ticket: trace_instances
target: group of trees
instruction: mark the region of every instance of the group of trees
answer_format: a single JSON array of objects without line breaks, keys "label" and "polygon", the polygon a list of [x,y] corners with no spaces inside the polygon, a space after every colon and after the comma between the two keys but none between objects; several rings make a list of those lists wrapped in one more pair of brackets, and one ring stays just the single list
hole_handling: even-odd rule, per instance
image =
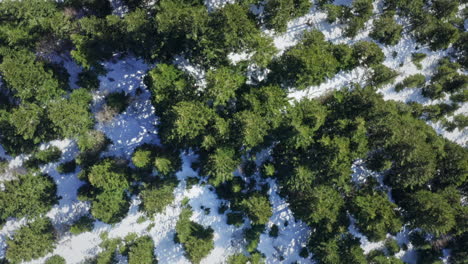
[{"label": "group of trees", "polygon": [[[402,263],[394,255],[399,249],[394,240],[386,240],[385,248],[365,255],[358,241],[347,231],[352,219],[357,229],[371,241],[380,241],[396,233],[406,224],[428,238],[417,245],[416,231],[412,242],[423,262],[428,263],[438,258],[442,248],[453,248],[452,260],[465,260],[467,209],[460,202],[467,185],[468,153],[465,149],[439,136],[419,118],[437,120],[455,111],[458,103],[466,102],[468,80],[460,70],[466,66],[466,36],[457,13],[461,0],[414,1],[384,0],[384,13],[374,16],[370,38],[385,45],[396,45],[405,31],[412,32],[420,43],[429,45],[431,49],[444,49],[453,44],[453,52],[460,64],[443,58],[430,81],[418,74],[405,78],[395,89],[422,87],[423,95],[437,100],[448,94],[454,103],[425,106],[384,101],[374,90],[393,81],[398,73],[382,64],[385,57],[378,44],[370,41],[359,41],[352,45],[330,43],[319,30],[305,31],[297,44],[278,56],[271,37],[262,32],[261,26],[279,33],[286,31],[288,21],[306,14],[312,6],[311,0],[234,1],[209,12],[202,0],[124,0],[130,11],[123,16],[112,15],[109,1],[92,0],[80,1],[5,0],[0,2],[0,71],[2,82],[0,90],[0,142],[9,155],[31,154],[25,164],[30,171],[2,184],[0,195],[0,225],[10,218],[27,218],[29,222],[7,240],[6,259],[12,263],[31,260],[53,251],[55,236],[51,221],[43,217],[58,200],[55,183],[50,177],[37,171],[39,165],[57,161],[62,153],[56,148],[38,150],[39,143],[61,138],[75,138],[80,152],[75,160],[61,164],[58,168],[59,173],[71,173],[80,168],[78,177],[86,183],[78,190],[78,198],[91,202],[91,214],[78,219],[70,228],[72,235],[92,230],[95,219],[111,224],[119,222],[128,212],[130,195],[139,195],[142,202],[140,207],[149,217],[161,212],[174,201],[175,175],[181,168],[180,150],[192,149],[199,157],[192,167],[214,187],[219,197],[224,199],[228,224],[239,226],[248,221],[244,232],[247,254],[236,254],[228,259],[228,263],[261,263],[263,255],[256,249],[272,214],[266,178],[276,179],[295,216],[313,229],[309,245],[300,254],[306,258],[309,252],[318,263]],[[116,56],[130,54],[158,64],[149,71],[144,81],[152,96],[162,146],[144,145],[137,148],[129,161],[112,157],[100,158],[110,142],[102,132],[92,129],[95,122],[90,109],[92,98],[91,91],[99,87],[98,76],[104,73],[101,62]],[[189,260],[198,264],[214,247],[212,229],[191,221],[192,210],[185,206],[177,223],[175,241],[181,243]],[[150,237],[132,235],[124,239],[105,239],[100,246],[104,250],[90,263],[111,263],[120,254],[128,257],[129,263],[155,263],[154,244]],[[369,68],[371,73],[365,87],[351,87],[314,99],[288,102],[287,90],[319,85],[339,72],[350,70],[358,66]],[[334,5],[331,0],[319,0],[317,8],[327,11],[329,23],[339,22],[344,25],[346,37],[355,37],[373,15],[373,0],[356,0],[349,6]],[[351,182],[351,166],[356,159],[363,159],[369,169],[380,173],[391,190],[392,200],[386,195],[389,189],[370,178],[358,185]],[[181,55],[206,71],[206,85],[199,85],[192,76],[173,65],[171,60]],[[73,58],[83,69],[78,78],[78,89],[71,90],[67,70],[50,58],[56,55]],[[111,93],[104,101],[115,114],[125,111],[130,98],[123,93]],[[267,148],[271,150],[271,156],[262,164],[256,165],[256,152]],[[242,52],[248,53],[248,59],[233,65],[227,55]],[[252,77],[252,66],[269,70],[263,80]],[[466,116],[455,116],[449,126],[466,127]],[[396,15],[410,19],[410,27],[404,29],[396,20]],[[414,53],[413,61],[418,67],[425,55]],[[269,230],[272,237],[282,236],[276,225]],[[64,263],[59,257],[51,257],[46,263]],[[264,12],[253,14],[251,6],[263,7]]]}]

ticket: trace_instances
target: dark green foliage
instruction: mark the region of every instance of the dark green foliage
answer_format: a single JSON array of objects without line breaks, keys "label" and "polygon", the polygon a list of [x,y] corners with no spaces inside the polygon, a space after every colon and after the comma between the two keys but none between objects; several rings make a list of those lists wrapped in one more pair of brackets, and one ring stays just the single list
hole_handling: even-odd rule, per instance
[{"label": "dark green foliage", "polygon": [[344,15],[345,10],[344,6],[331,4],[325,4],[323,7],[325,10],[327,14],[327,22],[332,23],[338,22],[336,21],[338,20],[342,20]]},{"label": "dark green foliage", "polygon": [[53,162],[57,162],[60,158],[62,154],[61,150],[57,147],[53,146],[46,149],[35,152],[32,155],[26,162],[25,160],[25,166],[31,168],[36,168],[40,165],[42,165]]},{"label": "dark green foliage", "polygon": [[260,264],[264,263],[264,260],[261,254],[259,253],[251,253],[249,257],[243,254],[239,253],[237,254],[235,254],[228,257],[227,262],[229,264],[244,264],[248,263],[255,264]]},{"label": "dark green foliage", "polygon": [[56,101],[49,106],[48,118],[51,120],[55,127],[56,132],[65,137],[75,137],[80,136],[88,131],[94,124],[89,107],[92,100],[91,94],[86,89],[79,89],[73,91],[68,99],[64,99]]},{"label": "dark green foliage", "polygon": [[244,220],[243,213],[235,212],[230,212],[232,213],[227,213],[227,224],[237,226],[235,227],[240,227],[244,222]]},{"label": "dark green foliage", "polygon": [[357,196],[353,199],[353,203],[351,211],[356,218],[356,225],[361,232],[368,237],[369,241],[379,241],[384,239],[387,233],[395,234],[401,229],[402,223],[396,211],[397,207],[394,203],[390,202],[385,194],[376,194],[372,195]]},{"label": "dark green foliage", "polygon": [[270,236],[274,238],[278,237],[279,233],[279,229],[277,225],[275,224],[270,228],[269,235]]},{"label": "dark green foliage", "polygon": [[287,28],[287,23],[291,20],[304,15],[308,12],[312,5],[311,1],[303,0],[266,0],[264,6],[265,6],[264,15],[265,24],[268,29],[272,29],[279,33],[285,32]]},{"label": "dark green foliage", "polygon": [[94,222],[95,220],[89,216],[81,216],[70,228],[70,232],[75,235],[82,234],[80,233],[87,232],[92,231],[92,230],[94,226]]},{"label": "dark green foliage", "polygon": [[412,62],[416,65],[418,69],[422,69],[422,65],[421,64],[422,60],[426,58],[428,56],[424,53],[412,53]]},{"label": "dark green foliage", "polygon": [[78,78],[77,85],[81,87],[82,88],[89,90],[95,90],[99,88],[100,82],[98,78],[98,73],[97,75],[96,71],[90,70],[84,70],[78,74]]},{"label": "dark green foliage", "polygon": [[366,259],[360,246],[359,240],[348,233],[346,233],[342,236],[337,236],[325,242],[323,242],[312,248],[313,258],[321,263],[333,264],[331,263],[356,263],[363,264],[367,263]]},{"label": "dark green foliage", "polygon": [[377,88],[387,84],[393,83],[395,79],[398,75],[398,72],[389,68],[382,64],[380,64],[372,66],[373,73],[371,75],[369,80],[369,84],[372,86],[377,87]]},{"label": "dark green foliage", "polygon": [[361,65],[370,66],[379,64],[383,62],[385,58],[384,54],[378,45],[372,42],[364,41],[358,41],[354,46],[354,57]]},{"label": "dark green foliage", "polygon": [[[56,169],[61,173],[73,173],[79,164],[81,170],[77,177],[86,183],[78,189],[78,197],[90,203],[92,216],[107,223],[116,223],[127,214],[130,196],[140,194],[142,209],[150,215],[163,211],[174,199],[175,175],[181,168],[180,152],[188,150],[198,157],[191,165],[200,176],[186,183],[200,182],[212,184],[225,205],[220,212],[224,214],[229,203],[228,223],[240,226],[248,217],[251,224],[245,231],[247,255],[236,254],[228,262],[261,262],[262,258],[256,249],[272,212],[267,193],[270,186],[257,174],[277,181],[279,192],[289,204],[295,216],[313,229],[308,247],[300,255],[307,258],[308,248],[314,259],[321,263],[402,263],[391,255],[398,250],[393,240],[391,250],[369,254],[366,260],[357,240],[347,233],[352,215],[359,230],[371,240],[383,240],[388,233],[394,234],[405,224],[428,233],[426,241],[416,246],[420,262],[433,263],[441,256],[440,248],[452,249],[454,262],[464,260],[464,237],[466,210],[461,204],[461,195],[466,192],[467,150],[442,138],[424,121],[440,122],[449,130],[465,128],[467,118],[460,114],[448,119],[468,98],[466,77],[460,68],[466,65],[466,33],[462,32],[464,11],[458,12],[461,2],[456,0],[386,0],[379,6],[370,37],[384,44],[396,45],[404,29],[395,20],[396,16],[407,24],[404,31],[418,39],[418,48],[444,49],[454,44],[448,55],[462,65],[443,59],[427,85],[423,75],[411,75],[394,89],[422,87],[425,96],[435,100],[450,95],[451,102],[406,105],[384,100],[374,90],[393,81],[397,73],[381,64],[386,57],[374,42],[359,41],[353,46],[331,43],[318,30],[306,31],[299,42],[279,55],[272,40],[262,29],[274,29],[268,35],[285,31],[288,22],[310,11],[311,1],[297,0],[236,1],[208,10],[203,1],[171,0],[125,0],[130,10],[124,16],[111,15],[111,6],[108,0],[27,1],[3,1],[0,5],[0,70],[2,81],[0,96],[0,141],[8,155],[31,154],[26,166],[35,169],[42,164],[57,161],[61,155],[52,151],[40,152],[38,146],[55,139],[74,138],[80,151],[75,162],[64,163]],[[125,160],[100,158],[110,142],[103,133],[92,129],[94,122],[90,108],[92,97],[90,91],[100,87],[99,75],[105,74],[104,63],[125,58],[127,54],[157,65],[144,77],[158,118],[157,130],[163,146],[144,145],[134,150],[131,168]],[[17,178],[2,184],[5,190],[0,193],[0,224],[10,217],[31,219],[47,212],[56,201],[54,182],[45,175],[19,174],[12,167],[5,172]],[[347,37],[355,37],[373,15],[373,0],[354,0],[350,5],[334,5],[332,0],[318,0],[317,8],[326,12],[328,22],[344,24]],[[303,89],[319,85],[340,71],[350,70],[357,66],[364,66],[372,72],[364,89],[356,85],[312,99],[289,101],[287,88]],[[191,210],[184,209],[176,228],[177,240],[182,243],[188,257],[196,264],[213,249],[213,230],[190,221]],[[131,263],[151,263],[155,261],[153,241],[132,235],[124,240],[104,240],[101,253],[95,258],[94,263],[113,263],[119,254],[129,257]],[[351,180],[351,166],[357,160],[364,160],[368,168],[381,173],[385,184],[391,187],[392,203],[373,177],[356,186]],[[132,98],[122,92],[109,95],[105,100],[112,116],[124,111]],[[78,89],[70,89],[68,82],[75,75],[67,72],[70,54],[85,70],[78,75]],[[182,70],[187,64],[206,72],[206,85]],[[70,229],[74,233],[92,229],[93,219],[80,220]],[[267,149],[269,158],[259,167],[256,153]],[[412,60],[420,70],[425,53],[413,53]],[[231,54],[246,53],[247,58],[235,63],[229,61]],[[301,26],[291,29],[288,36],[302,30]],[[266,231],[277,237],[278,227]],[[303,25],[311,28],[314,19]],[[243,178],[233,176],[236,169]],[[202,208],[209,215],[211,208]]]},{"label": "dark green foliage", "polygon": [[6,52],[2,52],[3,59],[0,65],[0,71],[2,74],[2,78],[6,83],[8,88],[15,92],[15,96],[23,100],[30,102],[36,100],[40,102],[47,102],[63,92],[59,89],[59,82],[55,79],[54,79],[52,71],[45,68],[45,64],[41,61],[37,61],[34,53],[24,50],[15,51],[13,50],[9,50]]},{"label": "dark green foliage", "polygon": [[110,108],[115,110],[117,113],[121,113],[128,107],[129,103],[130,96],[126,94],[124,93],[126,92],[116,92],[109,94],[105,99],[106,103]]},{"label": "dark green foliage", "polygon": [[260,241],[260,236],[264,231],[266,226],[262,225],[252,225],[251,227],[244,230],[244,236],[247,242],[246,250],[250,253],[256,252],[257,250],[258,245]]},{"label": "dark green foliage", "polygon": [[207,95],[208,99],[212,102],[214,106],[225,106],[230,100],[235,98],[235,94],[237,89],[239,89],[241,85],[243,85],[245,81],[245,77],[238,72],[234,69],[226,67],[221,67],[215,70],[211,70],[207,72]]},{"label": "dark green foliage", "polygon": [[43,174],[36,175],[32,173],[29,173],[24,175],[18,175],[16,179],[4,182],[5,189],[0,194],[0,222],[2,222],[9,217],[21,218],[26,217],[30,218],[47,213],[58,200],[56,193],[56,185],[52,178],[47,175]]},{"label": "dark green foliage", "polygon": [[141,209],[144,210],[150,217],[156,213],[161,213],[167,206],[173,202],[174,196],[173,192],[176,186],[176,184],[170,181],[168,181],[161,184],[151,185],[145,188],[140,194],[142,201]]},{"label": "dark green foliage", "polygon": [[91,187],[89,191],[92,202],[91,212],[94,217],[106,223],[115,223],[125,216],[128,210],[129,204],[126,191],[129,187],[129,178],[128,169],[116,160],[109,159],[105,159],[91,167],[86,175]]},{"label": "dark green foliage", "polygon": [[163,177],[171,177],[175,175],[175,173],[181,169],[182,163],[178,152],[151,145],[145,144],[134,150],[132,160],[135,166],[140,169],[147,170],[154,168],[158,171],[159,175]]},{"label": "dark green foliage", "polygon": [[407,77],[401,82],[399,83],[395,86],[395,90],[399,92],[405,88],[410,88],[423,87],[425,83],[426,80],[424,75],[420,74],[415,74]]},{"label": "dark green foliage", "polygon": [[356,0],[352,2],[351,9],[346,12],[345,16],[347,19],[347,27],[344,34],[348,37],[354,38],[361,29],[363,29],[365,24],[370,18],[372,16],[373,10],[372,0]]},{"label": "dark green foliage", "polygon": [[384,245],[389,255],[392,256],[400,251],[400,248],[396,240],[391,238],[387,238]]},{"label": "dark green foliage", "polygon": [[460,37],[457,42],[453,45],[457,59],[457,60],[465,69],[468,68],[468,32],[464,32],[460,34]]},{"label": "dark green foliage", "polygon": [[218,148],[215,152],[209,156],[206,164],[203,169],[204,174],[210,176],[210,182],[216,186],[224,182],[233,178],[233,173],[234,171],[240,163],[240,162],[233,148]]},{"label": "dark green foliage", "polygon": [[397,24],[393,17],[392,13],[382,15],[379,19],[374,21],[373,28],[372,32],[370,33],[370,37],[384,44],[389,45],[396,45],[399,41],[401,39],[401,35],[403,30],[403,26]]},{"label": "dark green foliage", "polygon": [[99,220],[111,224],[119,222],[123,217],[127,214],[129,206],[129,202],[127,196],[125,192],[121,190],[114,190],[108,191],[106,190],[96,196],[93,200],[91,210],[92,215]]},{"label": "dark green foliage", "polygon": [[154,254],[154,242],[150,236],[144,236],[136,239],[132,244],[127,247],[129,247],[128,258],[128,264],[141,264],[145,263],[152,264],[157,264],[156,256]]},{"label": "dark green foliage", "polygon": [[[444,192],[440,193],[435,193],[423,190],[414,193],[404,206],[407,211],[407,215],[413,226],[419,227],[423,230],[438,235],[446,234],[454,228],[456,224],[457,207],[460,207],[459,200],[457,202],[456,198],[458,195],[455,189],[448,189]],[[423,215],[426,217],[421,217]]]},{"label": "dark green foliage", "polygon": [[367,258],[370,263],[377,264],[404,264],[404,262],[398,258],[391,256],[389,257],[384,255],[384,253],[380,251],[376,251],[379,253],[373,254],[373,251],[372,251],[368,254]]},{"label": "dark green foliage", "polygon": [[292,201],[291,207],[296,216],[310,225],[320,226],[326,229],[331,229],[333,225],[339,220],[340,212],[343,208],[344,204],[344,200],[337,191],[330,187],[324,185],[320,185],[313,188],[312,192],[306,194],[307,196],[300,199],[296,198]]},{"label": "dark green foliage", "polygon": [[153,105],[157,114],[160,115],[175,102],[193,98],[196,94],[195,90],[192,86],[190,77],[172,65],[162,64],[158,64],[156,67],[149,71],[144,80],[152,94],[152,99]]},{"label": "dark green foliage", "polygon": [[206,228],[201,225],[190,220],[192,213],[191,208],[184,208],[181,213],[178,221],[176,225],[176,241],[182,244],[184,248],[187,258],[193,263],[198,263],[214,248],[213,235],[213,229],[210,227]]},{"label": "dark green foliage", "polygon": [[304,33],[301,42],[286,51],[278,60],[273,62],[271,78],[289,87],[293,86],[299,89],[304,89],[312,85],[317,85],[323,82],[327,78],[333,77],[342,67],[333,52],[334,45],[325,41],[323,34],[319,31],[313,30]]},{"label": "dark green foliage", "polygon": [[463,103],[468,101],[468,89],[465,89],[457,93],[455,93],[450,96],[450,100],[457,103]]},{"label": "dark green foliage", "polygon": [[54,256],[48,258],[45,262],[45,264],[66,264],[66,262],[64,258],[58,255],[54,255]]},{"label": "dark green foliage", "polygon": [[268,199],[268,197],[264,196],[259,193],[256,193],[241,201],[240,205],[242,209],[247,215],[251,220],[253,224],[258,225],[264,225],[268,222],[270,217],[271,217],[272,213],[271,205]]},{"label": "dark green foliage", "polygon": [[6,251],[6,259],[11,263],[20,263],[23,261],[29,261],[33,259],[41,257],[53,251],[55,247],[55,243],[54,230],[51,221],[47,218],[39,218],[16,231],[13,238],[8,238],[6,242],[7,246]]},{"label": "dark green foliage", "polygon": [[125,189],[129,187],[128,181],[128,177],[125,171],[118,165],[116,160],[106,159],[95,165],[91,168],[87,176],[90,183],[96,188],[107,190],[121,190]]},{"label": "dark green foliage", "polygon": [[55,162],[59,160],[62,154],[61,150],[57,147],[54,146],[47,149],[39,151],[38,152],[34,154],[34,158],[44,164],[52,162]]},{"label": "dark green foliage", "polygon": [[76,160],[72,160],[70,161],[64,162],[57,166],[56,170],[61,174],[66,174],[70,173],[75,172],[77,164],[76,165]]},{"label": "dark green foliage", "polygon": [[459,37],[459,30],[454,26],[450,23],[439,20],[434,17],[430,15],[424,15],[420,18],[418,18],[418,24],[415,28],[415,34],[418,41],[429,45],[432,50],[446,49],[450,44],[456,42]]},{"label": "dark green foliage", "polygon": [[132,161],[134,165],[138,168],[147,168],[151,167],[152,163],[152,154],[151,150],[138,149],[133,153],[132,157]]},{"label": "dark green foliage", "polygon": [[303,258],[307,258],[309,256],[309,252],[307,248],[305,247],[303,247],[299,253],[299,257],[300,256]]},{"label": "dark green foliage", "polygon": [[90,130],[85,133],[79,136],[77,140],[77,144],[81,152],[76,159],[76,163],[82,167],[85,168],[91,167],[93,165],[99,160],[99,156],[107,147],[111,143],[109,139],[105,135],[103,132],[96,130]]},{"label": "dark green foliage", "polygon": [[423,95],[432,99],[438,99],[443,97],[445,93],[451,94],[462,90],[468,88],[468,76],[460,74],[457,72],[460,68],[460,64],[450,62],[446,57],[440,61],[436,72],[432,77],[430,84],[423,88]]},{"label": "dark green foliage", "polygon": [[468,126],[468,116],[463,114],[459,114],[454,116],[452,121],[451,122],[447,122],[446,127],[448,131],[452,131],[456,128],[460,130],[461,130]]}]

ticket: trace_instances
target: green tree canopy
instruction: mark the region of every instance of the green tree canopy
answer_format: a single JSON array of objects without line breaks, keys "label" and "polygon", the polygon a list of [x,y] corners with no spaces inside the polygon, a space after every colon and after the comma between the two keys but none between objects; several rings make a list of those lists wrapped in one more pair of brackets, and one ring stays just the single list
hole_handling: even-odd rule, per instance
[{"label": "green tree canopy", "polygon": [[12,263],[20,263],[24,261],[29,261],[43,256],[51,252],[55,249],[55,244],[54,229],[49,218],[39,218],[34,221],[29,223],[25,226],[16,231],[12,238],[8,238],[6,242],[7,246],[6,253],[6,259]]}]

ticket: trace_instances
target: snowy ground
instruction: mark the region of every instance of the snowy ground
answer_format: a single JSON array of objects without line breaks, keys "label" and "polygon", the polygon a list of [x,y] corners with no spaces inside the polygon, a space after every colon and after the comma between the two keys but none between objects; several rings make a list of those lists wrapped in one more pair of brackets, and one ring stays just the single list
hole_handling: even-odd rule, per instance
[{"label": "snowy ground", "polygon": [[[208,186],[196,185],[187,190],[185,178],[198,175],[189,167],[195,157],[189,153],[183,155],[183,170],[176,174],[180,182],[174,191],[175,201],[166,208],[164,212],[142,222],[137,220],[143,215],[138,209],[139,201],[138,197],[133,197],[129,213],[121,223],[112,226],[96,221],[94,231],[73,236],[65,232],[59,232],[59,243],[54,253],[63,256],[69,264],[79,263],[88,257],[94,256],[99,252],[100,234],[107,231],[110,237],[125,237],[128,233],[148,234],[154,239],[155,251],[160,263],[190,263],[183,255],[182,246],[173,242],[176,222],[181,211],[181,201],[187,197],[194,211],[192,220],[214,229],[215,249],[201,262],[206,264],[221,263],[231,254],[242,251],[242,226],[238,228],[226,224],[226,216],[217,213],[221,202]],[[98,111],[102,104],[104,96],[113,91],[123,91],[134,98],[126,111],[119,115],[110,123],[98,123],[95,128],[102,131],[114,142],[104,155],[129,158],[134,149],[144,143],[158,144],[159,140],[154,126],[157,122],[150,100],[150,95],[142,81],[146,71],[153,66],[131,57],[104,64],[109,71],[106,76],[100,77],[101,87],[94,95],[93,112]],[[267,230],[275,223],[279,228],[279,238],[270,238],[267,233],[261,235],[258,250],[265,254],[267,263],[310,263],[312,260],[300,258],[297,254],[307,241],[310,231],[306,225],[300,222],[296,222],[288,205],[278,194],[278,187],[274,181],[270,180],[270,200],[273,206],[273,215],[267,225]],[[49,144],[60,147],[64,154],[60,162],[46,165],[40,169],[53,177],[58,187],[58,193],[63,199],[47,214],[52,220],[58,230],[65,230],[66,226],[82,215],[89,211],[89,203],[77,201],[76,190],[83,184],[76,176],[78,172],[64,175],[57,173],[56,168],[59,163],[73,159],[77,154],[76,144],[69,140],[49,142]],[[286,33],[274,37],[274,42],[280,53],[297,42],[302,31],[310,28],[307,23],[321,30],[329,41],[336,43],[346,43],[350,44],[359,40],[367,40],[369,31],[362,32],[353,40],[341,37],[342,30],[340,25],[331,25],[326,22],[324,13],[312,9],[313,12],[290,23]],[[418,70],[411,62],[411,53],[416,51],[417,44],[410,38],[404,38],[394,47],[381,46],[387,57],[384,64],[399,71],[401,75],[397,78],[396,83],[411,74],[422,73],[427,77],[431,75],[438,60],[446,54],[445,52],[431,52],[426,47],[417,50],[429,54],[424,61],[422,70]],[[289,95],[292,101],[305,97],[316,97],[354,82],[363,84],[368,73],[365,68],[357,68],[349,72],[341,72],[321,85],[312,87],[302,91],[292,91]],[[425,104],[446,102],[448,98],[437,101],[430,101],[422,97],[419,90],[404,90],[398,93],[394,89],[394,85],[389,85],[379,89],[386,100],[415,101]],[[4,256],[5,239],[16,231],[26,220],[8,221],[0,231],[0,258]],[[466,145],[468,137],[468,130],[447,132],[438,124],[431,124],[438,133],[462,145]],[[175,63],[195,76],[200,87],[204,87],[204,73],[182,58],[177,58]],[[365,253],[382,246],[382,242],[371,243],[351,225],[348,230],[359,238]],[[366,170],[358,161],[353,167],[353,181],[361,181],[368,177],[379,177]],[[73,84],[80,69],[70,60],[57,58],[70,72]],[[0,157],[7,158],[10,162],[10,168],[20,167],[25,156],[20,156],[13,159],[6,154],[0,145]],[[400,251],[397,255],[409,263],[414,263],[414,253],[410,244],[408,252]],[[396,236],[400,244],[409,242],[407,236],[409,230],[405,229]],[[126,12],[120,1],[112,1],[116,14],[121,15]],[[224,1],[205,1],[210,10],[222,5]],[[456,113],[468,114],[468,105],[464,104]],[[206,215],[201,206],[212,209]],[[46,257],[30,263],[43,263]],[[349,4],[350,1],[334,1],[341,4]],[[379,8],[381,1],[376,1],[375,8]],[[394,59],[391,55],[395,50],[398,54]],[[284,261],[279,261],[279,256],[284,257]]]}]

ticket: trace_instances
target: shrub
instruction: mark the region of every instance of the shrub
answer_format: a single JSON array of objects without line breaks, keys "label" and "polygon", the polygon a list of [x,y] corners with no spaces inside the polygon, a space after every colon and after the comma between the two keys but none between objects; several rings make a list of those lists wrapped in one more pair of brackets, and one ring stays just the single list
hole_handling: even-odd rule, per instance
[{"label": "shrub", "polygon": [[61,164],[57,166],[56,170],[61,174],[66,174],[70,173],[75,172],[77,164],[76,165],[76,160],[72,160],[67,162],[61,163]]},{"label": "shrub", "polygon": [[372,67],[373,72],[371,76],[369,81],[371,85],[377,88],[387,84],[393,83],[398,74],[396,71],[389,68],[382,64],[378,64],[373,66]]},{"label": "shrub", "polygon": [[111,190],[109,191],[105,191],[99,194],[93,199],[91,207],[91,212],[94,217],[104,222],[109,224],[113,224],[118,222],[127,214],[129,207],[129,200],[127,196],[124,191],[118,190]]},{"label": "shrub", "polygon": [[368,237],[370,241],[378,241],[384,239],[387,232],[394,233],[398,232],[402,226],[402,223],[395,211],[397,206],[388,200],[386,196],[382,194],[372,195],[357,196],[353,202],[354,204],[351,211],[355,214],[356,220],[356,225],[362,233]]},{"label": "shrub", "polygon": [[399,83],[395,86],[395,90],[398,92],[404,89],[405,88],[410,88],[423,87],[425,83],[425,76],[421,74],[415,74],[407,77],[401,82]]},{"label": "shrub", "polygon": [[133,153],[132,157],[132,161],[137,168],[148,168],[151,166],[152,156],[153,156],[150,150],[138,149]]},{"label": "shrub", "polygon": [[192,213],[191,209],[187,208],[184,208],[181,213],[180,217],[176,225],[176,236],[175,238],[177,242],[182,244],[184,249],[186,253],[187,258],[193,263],[197,264],[214,248],[213,235],[213,229],[210,227],[206,228],[201,225],[190,220]]},{"label": "shrub", "polygon": [[66,262],[64,258],[58,255],[54,255],[54,256],[48,258],[45,262],[45,264],[66,264]]},{"label": "shrub", "polygon": [[6,242],[7,246],[5,255],[7,260],[12,263],[19,263],[23,261],[29,261],[33,259],[41,257],[53,251],[55,247],[54,229],[51,222],[48,218],[39,218],[16,231],[13,238],[8,238]]},{"label": "shrub", "polygon": [[421,64],[422,60],[426,58],[427,56],[427,54],[423,53],[412,53],[412,61],[416,66],[418,69],[422,69],[422,65]]},{"label": "shrub", "polygon": [[54,146],[49,148],[38,152],[34,155],[36,159],[38,159],[41,163],[46,164],[46,163],[55,162],[59,160],[62,154],[62,151],[57,147]]},{"label": "shrub", "polygon": [[78,78],[77,85],[88,90],[95,90],[99,88],[100,84],[100,82],[98,78],[98,73],[97,75],[96,71],[90,70],[84,70],[78,74]]},{"label": "shrub", "polygon": [[123,92],[115,92],[108,95],[105,99],[107,106],[114,110],[118,113],[121,113],[128,107],[129,103],[130,96],[126,94],[126,93],[122,91]]},{"label": "shrub", "polygon": [[231,212],[227,214],[227,224],[237,226],[235,227],[239,227],[244,223],[243,214],[239,212]]},{"label": "shrub", "polygon": [[271,205],[269,200],[266,196],[256,193],[246,199],[242,200],[240,204],[242,209],[246,212],[247,216],[251,219],[252,223],[258,225],[263,225],[267,223],[272,215],[272,210]]},{"label": "shrub", "polygon": [[149,186],[143,190],[140,194],[142,201],[141,209],[146,212],[146,214],[150,216],[155,214],[160,213],[169,205],[174,201],[174,196],[173,192],[177,184],[170,182],[166,182],[161,185]]},{"label": "shrub", "polygon": [[34,153],[33,154],[25,163],[25,166],[29,168],[35,168],[41,165],[49,163],[58,161],[60,158],[62,154],[61,150],[57,147],[54,146],[47,149],[38,151]]},{"label": "shrub", "polygon": [[385,58],[384,54],[380,48],[376,43],[365,41],[360,41],[355,44],[353,48],[354,50],[353,55],[354,57],[361,65],[370,66],[379,64],[383,62]]},{"label": "shrub", "polygon": [[70,231],[73,235],[77,235],[82,233],[92,231],[92,230],[94,227],[94,219],[89,216],[82,216],[70,227]]},{"label": "shrub", "polygon": [[263,232],[266,226],[262,225],[252,225],[251,227],[244,230],[244,235],[247,242],[246,250],[250,253],[252,253],[256,251],[259,243],[260,241],[260,236]]},{"label": "shrub", "polygon": [[341,66],[333,53],[333,45],[325,40],[323,35],[320,31],[314,30],[304,33],[301,42],[285,51],[279,59],[273,62],[271,67],[272,71],[269,78],[283,84],[288,87],[294,87],[300,90],[312,85],[318,85],[327,79],[332,77],[337,73]]},{"label": "shrub", "polygon": [[393,14],[392,13],[383,15],[378,19],[374,21],[372,32],[369,34],[371,38],[380,42],[387,45],[396,45],[400,41],[402,32],[403,30],[403,26],[396,23],[396,22],[393,18]]},{"label": "shrub", "polygon": [[136,239],[128,248],[129,252],[128,253],[128,264],[157,264],[156,258],[154,254],[154,242],[150,236],[144,236]]},{"label": "shrub", "polygon": [[277,225],[275,223],[271,228],[269,232],[269,236],[274,238],[278,237],[279,233],[279,229]]},{"label": "shrub", "polygon": [[396,240],[391,238],[387,238],[384,245],[389,255],[392,256],[400,251],[400,248]]}]

